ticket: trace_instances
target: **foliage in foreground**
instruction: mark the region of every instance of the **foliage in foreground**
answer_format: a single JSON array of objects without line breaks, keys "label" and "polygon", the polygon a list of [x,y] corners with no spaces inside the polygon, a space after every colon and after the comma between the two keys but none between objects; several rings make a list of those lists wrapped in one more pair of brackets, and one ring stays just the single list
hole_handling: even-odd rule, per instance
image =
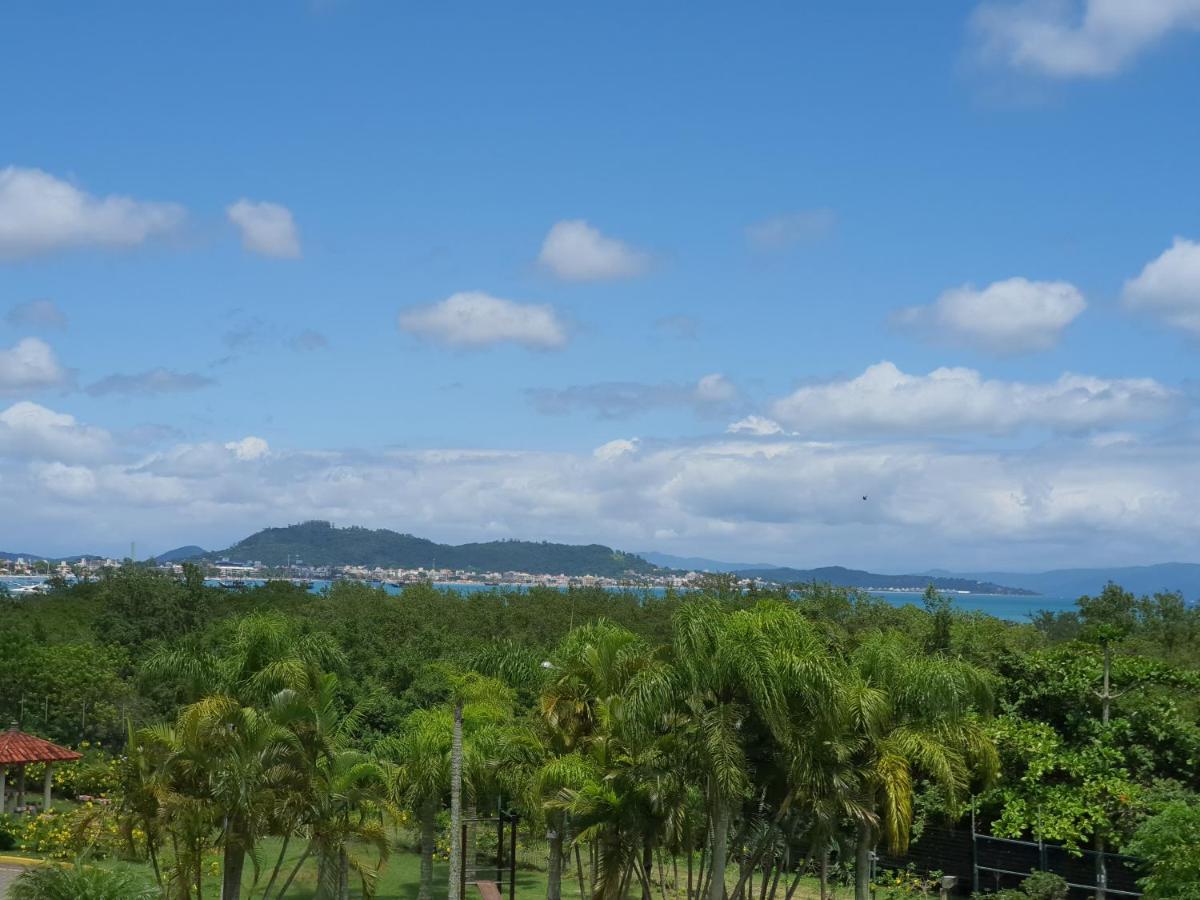
[{"label": "foliage in foreground", "polygon": [[[521,842],[538,840],[551,900],[560,900],[565,881],[595,900],[674,892],[695,899],[787,898],[810,870],[825,884],[858,874],[858,894],[865,894],[868,853],[876,846],[898,853],[928,825],[956,820],[970,800],[994,833],[1133,850],[1154,865],[1146,887],[1158,897],[1185,897],[1189,856],[1167,840],[1183,820],[1152,829],[1174,802],[1194,807],[1200,783],[1199,614],[1172,596],[1136,599],[1114,586],[1080,602],[1080,612],[1019,625],[960,610],[931,591],[922,610],[812,584],[792,595],[715,578],[706,594],[657,598],[584,591],[460,596],[417,585],[396,598],[360,585],[339,584],[320,597],[282,583],[229,594],[128,566],[101,579],[0,609],[0,707],[60,742],[99,741],[109,750],[55,780],[59,795],[110,794],[103,816],[67,812],[30,826],[47,831],[45,850],[67,857],[87,851],[145,861],[170,900],[185,900],[219,874],[227,899],[253,880],[255,897],[287,897],[305,866],[316,871],[318,897],[334,900],[376,888],[396,826],[421,852],[420,898],[433,897],[433,860],[446,854],[452,773],[461,762],[463,814],[506,807],[522,815]],[[929,890],[932,874],[915,872],[887,891]]]},{"label": "foliage in foreground", "polygon": [[151,900],[159,896],[159,891],[130,874],[77,864],[70,867],[51,865],[26,869],[9,890],[9,900]]}]

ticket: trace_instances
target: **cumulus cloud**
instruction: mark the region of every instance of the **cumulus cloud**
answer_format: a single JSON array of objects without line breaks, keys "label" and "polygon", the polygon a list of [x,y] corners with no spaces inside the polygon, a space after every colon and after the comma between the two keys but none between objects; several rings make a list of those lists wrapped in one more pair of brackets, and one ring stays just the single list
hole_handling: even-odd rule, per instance
[{"label": "cumulus cloud", "polygon": [[227,450],[231,451],[238,460],[250,461],[261,459],[269,453],[269,445],[267,441],[259,437],[253,436],[248,436],[240,440],[229,442],[224,445]]},{"label": "cumulus cloud", "polygon": [[764,251],[778,251],[794,245],[824,238],[832,231],[836,223],[836,214],[830,209],[811,209],[777,215],[746,227],[746,238],[752,248]]},{"label": "cumulus cloud", "polygon": [[117,373],[105,377],[88,386],[85,391],[94,396],[101,396],[113,394],[155,394],[187,392],[201,389],[216,383],[214,379],[195,373],[183,373],[160,367],[134,374]]},{"label": "cumulus cloud", "polygon": [[243,248],[250,252],[265,256],[284,259],[293,259],[301,257],[301,251],[299,235],[292,213],[287,207],[274,203],[243,198],[227,207],[227,217],[240,231]]},{"label": "cumulus cloud", "polygon": [[112,447],[111,435],[103,429],[81,424],[71,415],[57,412],[28,401],[21,401],[0,412],[0,446],[6,455],[56,460],[84,460],[102,457],[109,453]]},{"label": "cumulus cloud", "polygon": [[[20,521],[23,535],[42,552],[119,544],[113,534],[155,535],[165,547],[194,542],[218,547],[266,525],[320,518],[375,527],[396,527],[445,540],[478,540],[502,535],[604,543],[621,548],[658,547],[716,556],[717,552],[807,564],[841,563],[885,570],[916,565],[1026,567],[1113,562],[1115,553],[1133,563],[1173,557],[1189,550],[1200,493],[1200,461],[1191,444],[1104,445],[1069,440],[1026,450],[989,451],[917,441],[815,443],[795,437],[731,437],[674,444],[620,439],[577,453],[480,450],[292,451],[266,453],[250,466],[219,445],[187,445],[125,462],[50,460],[35,465],[0,457],[0,517]],[[62,537],[62,521],[73,523],[68,541]]]},{"label": "cumulus cloud", "polygon": [[61,386],[70,380],[70,375],[59,363],[51,347],[37,338],[24,338],[11,348],[0,350],[0,392],[26,391]]},{"label": "cumulus cloud", "polygon": [[447,345],[469,348],[477,348],[506,343],[513,343],[536,349],[558,349],[568,341],[567,328],[551,306],[516,302],[473,291],[457,293],[437,303],[409,308],[399,315],[399,327],[403,331]]},{"label": "cumulus cloud", "polygon": [[701,377],[695,384],[623,382],[601,382],[558,389],[540,388],[527,392],[538,411],[548,415],[562,415],[578,412],[590,412],[599,418],[610,419],[624,418],[654,410],[674,407],[689,408],[703,414],[726,412],[739,401],[740,394],[736,386],[719,372]]},{"label": "cumulus cloud", "polygon": [[1171,247],[1146,265],[1138,276],[1125,282],[1122,299],[1128,308],[1156,316],[1169,325],[1200,336],[1200,244],[1177,236]]},{"label": "cumulus cloud", "polygon": [[89,246],[112,247],[130,247],[177,228],[186,217],[183,208],[177,204],[141,201],[118,195],[95,197],[73,185],[39,169],[10,166],[0,170],[0,259],[21,259],[56,250]]},{"label": "cumulus cloud", "polygon": [[626,455],[636,453],[638,449],[639,438],[630,439],[614,439],[596,448],[592,453],[595,458],[602,461],[612,461]]},{"label": "cumulus cloud", "polygon": [[1064,329],[1082,313],[1087,305],[1080,291],[1068,282],[1033,281],[1016,277],[993,283],[981,290],[967,284],[944,292],[930,305],[909,307],[898,312],[894,317],[895,324],[929,338],[955,344],[963,344],[1001,355],[1048,350],[1057,344]]},{"label": "cumulus cloud", "polygon": [[727,432],[731,434],[743,434],[759,436],[771,436],[780,435],[785,432],[777,421],[758,415],[750,415],[730,424],[727,428]]},{"label": "cumulus cloud", "polygon": [[58,330],[67,329],[67,317],[54,302],[48,299],[37,299],[15,305],[5,314],[5,321],[11,326],[23,328]]},{"label": "cumulus cloud", "polygon": [[634,277],[646,273],[651,263],[650,256],[617,239],[606,236],[582,219],[560,221],[553,225],[544,240],[538,260],[541,266],[563,280],[574,281],[594,281]]},{"label": "cumulus cloud", "polygon": [[1173,32],[1200,30],[1200,0],[1056,0],[1024,0],[1020,2],[984,3],[973,14],[972,26],[982,60],[1057,79],[1107,76],[1122,70],[1139,55]]},{"label": "cumulus cloud", "polygon": [[1107,379],[1067,373],[1051,383],[1027,383],[985,379],[978,371],[964,368],[939,368],[926,375],[908,375],[887,360],[871,366],[855,378],[802,387],[772,404],[773,417],[804,435],[906,434],[975,433],[993,435],[1009,434],[1028,427],[1070,432],[1150,420],[1168,415],[1180,400],[1176,392],[1151,379]]}]

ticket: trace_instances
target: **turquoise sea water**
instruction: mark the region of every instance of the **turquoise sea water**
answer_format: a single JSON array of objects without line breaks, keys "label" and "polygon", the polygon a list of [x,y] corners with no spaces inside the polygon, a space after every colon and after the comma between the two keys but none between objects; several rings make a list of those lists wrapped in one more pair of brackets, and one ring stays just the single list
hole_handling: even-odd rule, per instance
[{"label": "turquoise sea water", "polygon": [[[1075,599],[1060,597],[969,594],[948,594],[958,608],[967,611],[978,611],[1012,621],[1028,621],[1029,617],[1040,610],[1048,610],[1054,612],[1075,610]],[[436,587],[467,594],[491,591],[519,591],[529,589],[521,585],[506,585],[496,586],[474,583],[436,583]],[[910,604],[921,605],[923,591],[887,591],[871,593],[896,606]],[[653,596],[664,596],[666,588],[641,588],[631,592]],[[318,592],[328,586],[330,582],[322,580],[312,582],[311,590]],[[391,595],[399,594],[402,589],[383,583],[384,590]],[[624,589],[610,588],[615,592],[620,592]]]},{"label": "turquoise sea water", "polygon": [[[1011,621],[1028,621],[1029,616],[1040,610],[1057,612],[1075,610],[1075,599],[1062,597],[968,594],[948,594],[957,607],[967,611],[978,611]],[[466,594],[490,591],[510,591],[527,589],[518,585],[495,586],[469,583],[438,583],[436,587]],[[888,591],[873,594],[896,606],[921,603],[922,592]],[[0,583],[15,590],[44,582],[43,578],[22,578],[0,577]],[[663,588],[644,588],[632,592],[653,596],[662,596],[667,591]],[[312,582],[310,590],[319,592],[329,586],[329,581],[319,580]],[[399,594],[402,589],[384,583],[383,588],[389,594]],[[263,583],[260,581],[246,581],[247,585],[252,586]]]}]

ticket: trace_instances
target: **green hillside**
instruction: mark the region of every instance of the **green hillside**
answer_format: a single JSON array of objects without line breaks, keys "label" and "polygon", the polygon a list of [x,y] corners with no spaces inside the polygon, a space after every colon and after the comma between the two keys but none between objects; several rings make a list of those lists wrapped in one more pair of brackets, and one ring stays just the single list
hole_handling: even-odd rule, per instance
[{"label": "green hillside", "polygon": [[310,521],[301,524],[265,529],[214,555],[237,560],[258,561],[268,565],[282,565],[297,558],[308,566],[353,565],[412,568],[431,567],[486,571],[519,571],[542,574],[589,575],[620,577],[630,572],[645,573],[655,571],[655,567],[638,556],[617,551],[602,545],[571,545],[511,540],[457,545],[447,545],[385,529],[374,530],[355,526],[339,528],[326,521]]}]

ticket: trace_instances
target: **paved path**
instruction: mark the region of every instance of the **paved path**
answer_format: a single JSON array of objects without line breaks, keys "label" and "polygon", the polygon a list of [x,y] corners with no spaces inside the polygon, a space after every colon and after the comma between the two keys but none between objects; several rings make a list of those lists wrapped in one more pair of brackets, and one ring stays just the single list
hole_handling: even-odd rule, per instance
[{"label": "paved path", "polygon": [[21,872],[19,868],[0,867],[0,900],[7,896],[8,889],[11,884]]}]

